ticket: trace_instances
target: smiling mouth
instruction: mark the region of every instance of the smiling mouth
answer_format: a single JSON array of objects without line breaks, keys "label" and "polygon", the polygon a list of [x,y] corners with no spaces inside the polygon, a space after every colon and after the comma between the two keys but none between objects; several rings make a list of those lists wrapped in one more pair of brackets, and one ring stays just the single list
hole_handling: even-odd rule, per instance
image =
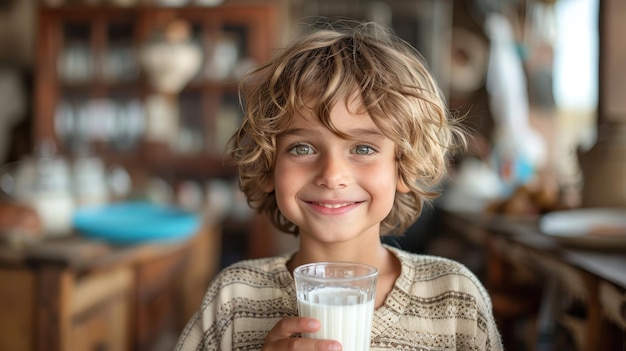
[{"label": "smiling mouth", "polygon": [[316,202],[315,204],[319,206],[331,209],[335,209],[351,205],[355,204],[355,202],[340,203],[336,204],[322,203]]}]

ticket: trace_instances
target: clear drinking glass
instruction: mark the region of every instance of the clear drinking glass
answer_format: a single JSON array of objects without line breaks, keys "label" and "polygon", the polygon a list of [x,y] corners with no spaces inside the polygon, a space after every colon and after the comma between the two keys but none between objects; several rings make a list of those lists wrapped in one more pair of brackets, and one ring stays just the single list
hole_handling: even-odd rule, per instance
[{"label": "clear drinking glass", "polygon": [[298,304],[299,315],[303,317],[311,317],[319,320],[322,328],[317,332],[303,335],[310,338],[336,340],[341,343],[344,351],[366,351],[370,349],[370,339],[374,307],[376,284],[378,276],[378,270],[374,267],[368,265],[348,262],[320,262],[303,265],[296,268],[294,272]]}]

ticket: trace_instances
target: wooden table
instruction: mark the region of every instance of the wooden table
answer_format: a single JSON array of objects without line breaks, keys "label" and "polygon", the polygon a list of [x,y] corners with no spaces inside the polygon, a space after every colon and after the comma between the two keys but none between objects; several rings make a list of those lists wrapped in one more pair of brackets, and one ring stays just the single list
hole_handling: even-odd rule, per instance
[{"label": "wooden table", "polygon": [[115,246],[87,239],[76,234],[56,239],[49,239],[19,250],[0,246],[0,350],[102,351],[151,350],[172,344],[193,312],[199,307],[209,281],[219,267],[221,233],[217,225],[207,224],[189,240],[175,243],[153,243],[129,246]]},{"label": "wooden table", "polygon": [[[492,295],[495,316],[514,316],[533,306],[532,294],[518,293],[525,288],[513,281],[517,273],[531,274],[535,289],[541,291],[541,301],[534,307],[545,308],[534,312],[538,314],[537,334],[545,333],[547,327],[562,316],[557,305],[565,299],[575,299],[583,304],[586,315],[574,333],[581,350],[626,350],[626,252],[612,251],[600,252],[564,246],[556,240],[541,233],[538,228],[536,219],[517,219],[488,214],[442,211],[443,233],[451,234],[476,247],[484,249],[486,256],[484,277],[486,286]],[[542,335],[536,335],[537,344],[541,344]],[[551,305],[546,314],[546,305]]]}]

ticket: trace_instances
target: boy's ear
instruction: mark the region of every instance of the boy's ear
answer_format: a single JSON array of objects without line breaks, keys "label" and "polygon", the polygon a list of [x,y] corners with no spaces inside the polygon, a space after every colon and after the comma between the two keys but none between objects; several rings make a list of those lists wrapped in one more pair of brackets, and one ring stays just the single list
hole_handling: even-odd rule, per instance
[{"label": "boy's ear", "polygon": [[410,189],[409,188],[401,177],[398,177],[397,183],[396,190],[401,193],[409,193],[410,191]]},{"label": "boy's ear", "polygon": [[273,177],[268,177],[263,188],[264,191],[268,193],[272,192],[275,188],[274,181]]}]

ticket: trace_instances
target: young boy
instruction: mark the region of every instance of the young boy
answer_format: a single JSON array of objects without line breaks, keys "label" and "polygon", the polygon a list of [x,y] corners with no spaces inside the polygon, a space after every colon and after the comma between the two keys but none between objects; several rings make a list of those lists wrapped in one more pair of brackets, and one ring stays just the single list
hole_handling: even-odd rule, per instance
[{"label": "young boy", "polygon": [[301,38],[269,62],[252,72],[242,89],[245,112],[244,122],[231,141],[229,154],[238,166],[240,186],[254,209],[270,216],[277,228],[299,236],[299,250],[291,255],[240,262],[225,269],[213,280],[200,309],[190,321],[180,337],[177,350],[342,350],[337,341],[300,338],[301,333],[315,331],[321,327],[318,320],[299,317],[292,271],[299,265],[319,261],[349,261],[370,264],[379,270],[370,350],[501,350],[502,346],[492,313],[489,295],[472,273],[461,264],[442,258],[413,254],[381,244],[380,234],[400,233],[417,219],[424,203],[439,194],[432,190],[445,175],[450,151],[466,142],[457,122],[447,116],[445,103],[434,81],[417,53],[407,44],[376,24],[369,23],[343,28],[321,29]]}]

